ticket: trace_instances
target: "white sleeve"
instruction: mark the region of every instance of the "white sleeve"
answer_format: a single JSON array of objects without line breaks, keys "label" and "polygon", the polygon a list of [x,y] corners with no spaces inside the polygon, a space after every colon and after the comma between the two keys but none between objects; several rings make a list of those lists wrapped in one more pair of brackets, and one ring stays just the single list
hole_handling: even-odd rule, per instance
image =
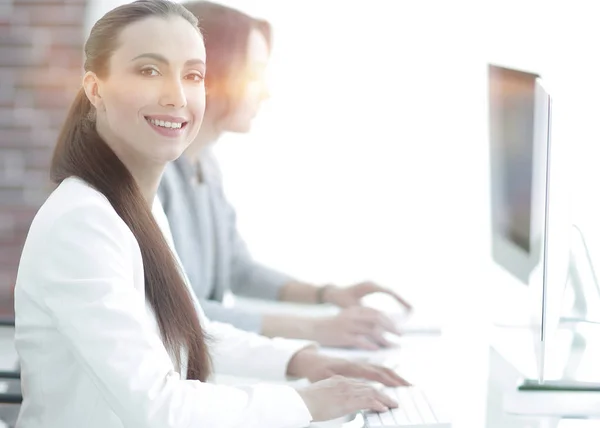
[{"label": "white sleeve", "polygon": [[[103,397],[127,428],[141,427],[156,428],[209,427],[213,428],[256,427],[266,428],[301,427],[310,424],[311,415],[297,392],[288,386],[276,385],[258,385],[250,387],[234,387],[204,383],[196,380],[182,380],[176,371],[148,313],[143,299],[133,285],[132,255],[137,249],[128,230],[108,205],[87,203],[58,218],[44,240],[44,259],[40,261],[40,281],[36,286],[40,302],[50,314],[58,330]],[[209,332],[228,340],[222,340],[221,349],[257,348],[253,345],[243,344],[245,338],[240,336],[233,342],[235,334],[225,332],[228,328],[213,325]],[[254,357],[259,353],[249,352],[247,357]],[[215,358],[222,358],[220,351]]]},{"label": "white sleeve", "polygon": [[288,364],[293,355],[307,346],[315,346],[311,342],[300,340],[277,338],[271,339],[249,332],[240,330],[229,324],[208,321],[204,317],[204,324],[208,333],[213,339],[211,350],[215,372],[228,375],[254,377],[277,381],[281,381],[285,379]]}]

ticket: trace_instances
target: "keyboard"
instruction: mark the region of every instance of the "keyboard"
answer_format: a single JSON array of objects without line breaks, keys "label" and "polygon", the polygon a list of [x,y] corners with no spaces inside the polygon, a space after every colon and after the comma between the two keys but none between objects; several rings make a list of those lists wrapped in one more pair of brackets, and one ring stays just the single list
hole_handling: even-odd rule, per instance
[{"label": "keyboard", "polygon": [[395,399],[398,403],[399,407],[383,413],[369,412],[363,412],[363,418],[365,422],[365,428],[378,428],[382,427],[393,428],[451,428],[451,424],[430,401],[424,392],[417,387],[413,387],[384,388],[383,392]]}]

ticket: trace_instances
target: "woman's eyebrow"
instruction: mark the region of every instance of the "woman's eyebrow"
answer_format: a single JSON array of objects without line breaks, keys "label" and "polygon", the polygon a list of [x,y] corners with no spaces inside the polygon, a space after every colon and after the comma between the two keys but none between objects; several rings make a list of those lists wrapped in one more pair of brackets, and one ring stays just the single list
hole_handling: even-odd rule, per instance
[{"label": "woman's eyebrow", "polygon": [[[139,60],[137,59],[144,58],[153,59],[153,60],[169,65],[168,59],[164,56],[160,54],[154,53],[145,53],[137,56],[132,59],[132,61]],[[189,60],[184,64],[187,66],[196,65],[200,65],[205,66],[205,61],[198,58],[194,58]]]}]

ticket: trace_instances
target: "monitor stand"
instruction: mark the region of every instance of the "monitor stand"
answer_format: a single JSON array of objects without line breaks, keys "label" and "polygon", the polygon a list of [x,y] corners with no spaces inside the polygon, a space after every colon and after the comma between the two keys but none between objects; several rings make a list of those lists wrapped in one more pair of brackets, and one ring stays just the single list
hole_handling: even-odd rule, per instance
[{"label": "monitor stand", "polygon": [[[587,342],[585,336],[575,328],[580,324],[600,324],[600,319],[589,318],[589,313],[599,313],[597,309],[590,311],[590,305],[600,305],[600,287],[594,269],[591,257],[582,232],[577,225],[572,225],[580,239],[585,257],[577,257],[576,253],[571,248],[567,283],[574,292],[574,301],[570,315],[561,317],[559,328],[566,328],[572,330],[573,336],[569,357],[564,369],[561,379],[546,381],[540,384],[536,379],[524,379],[513,393],[506,395],[504,400],[505,410],[509,413],[524,415],[537,415],[542,414],[552,416],[595,417],[600,416],[600,382],[591,382],[575,380],[580,363],[587,348]],[[584,268],[588,270],[589,281],[584,280],[585,276]]]},{"label": "monitor stand", "polygon": [[[574,327],[577,323],[583,323],[600,324],[600,316],[594,319],[589,317],[589,313],[600,314],[600,286],[594,268],[590,253],[583,234],[580,228],[573,224],[573,227],[580,239],[581,245],[586,259],[581,261],[581,257],[577,257],[573,250],[570,251],[570,255],[568,277],[567,281],[569,282],[574,293],[574,304],[570,316],[561,317],[561,325]],[[584,268],[588,270],[589,281],[585,281],[583,272]],[[590,304],[595,305],[591,312],[589,308]]]}]

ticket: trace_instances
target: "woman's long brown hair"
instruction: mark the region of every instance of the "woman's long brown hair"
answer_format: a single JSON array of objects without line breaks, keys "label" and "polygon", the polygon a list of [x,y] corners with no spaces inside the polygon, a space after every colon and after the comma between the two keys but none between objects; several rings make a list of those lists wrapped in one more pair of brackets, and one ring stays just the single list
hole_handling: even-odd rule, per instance
[{"label": "woman's long brown hair", "polygon": [[[190,294],[174,257],[149,207],[131,173],[96,131],[95,110],[82,88],[71,107],[58,139],[51,164],[51,178],[57,184],[72,176],[81,178],[106,196],[114,209],[131,230],[138,242],[143,260],[146,297],[155,313],[164,343],[181,368],[180,353],[182,346],[188,351],[187,378],[205,381],[211,372],[211,364],[205,336]],[[181,5],[164,0],[141,0],[118,7],[106,14],[93,27],[85,46],[85,70],[94,72],[101,78],[107,77],[109,60],[118,43],[118,38],[122,29],[131,23],[150,17],[167,18],[180,15],[197,29],[197,19]]]}]

